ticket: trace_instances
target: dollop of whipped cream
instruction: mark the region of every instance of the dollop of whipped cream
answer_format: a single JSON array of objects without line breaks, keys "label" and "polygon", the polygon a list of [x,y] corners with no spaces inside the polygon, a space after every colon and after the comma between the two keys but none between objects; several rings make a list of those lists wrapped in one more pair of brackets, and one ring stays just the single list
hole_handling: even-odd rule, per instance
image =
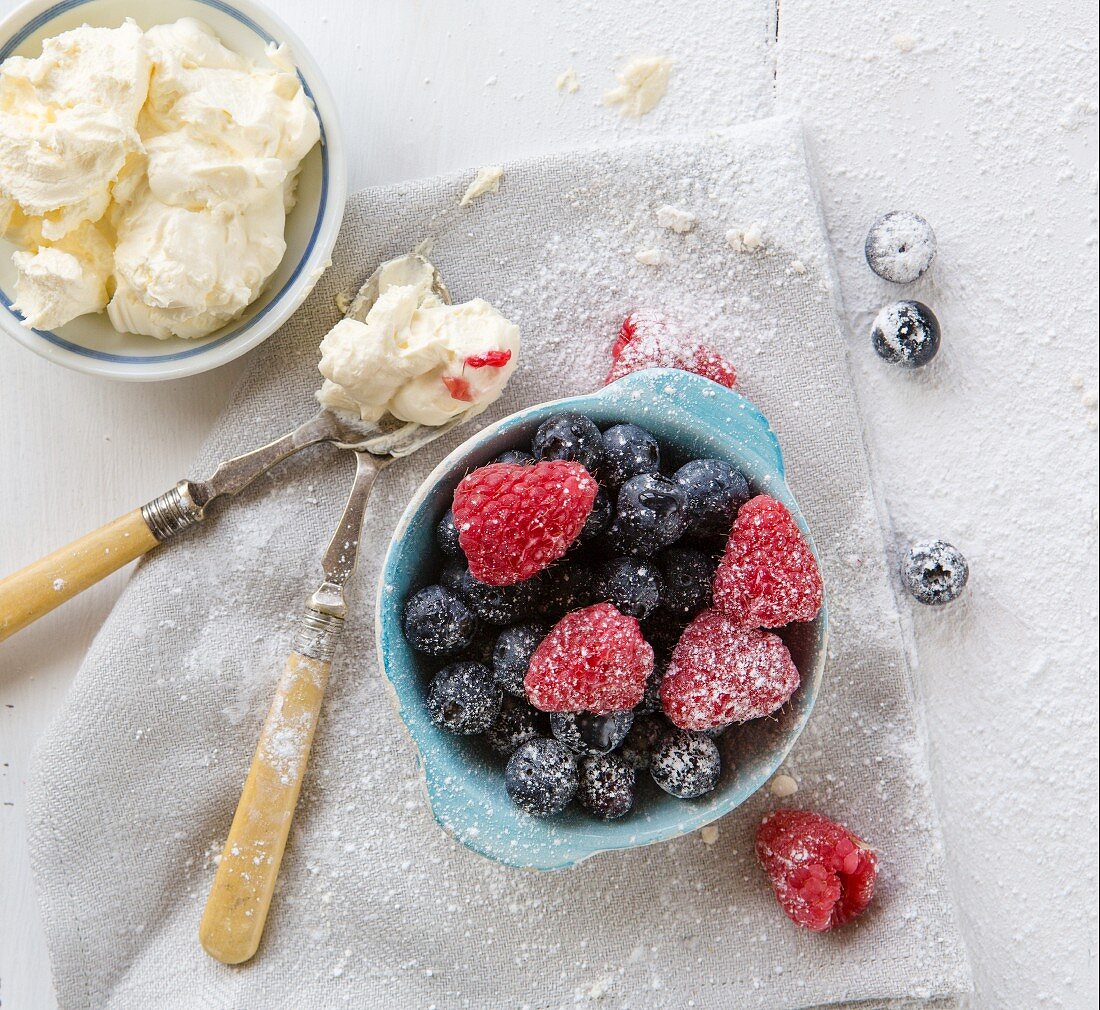
[{"label": "dollop of whipped cream", "polygon": [[29,327],[54,328],[84,313],[106,309],[115,329],[163,338],[205,336],[237,317],[259,295],[285,254],[284,227],[301,161],[319,139],[319,122],[283,52],[272,49],[264,62],[248,59],[223,47],[209,27],[191,18],[143,31],[130,20],[117,28],[80,27],[47,40],[38,59],[12,57],[0,67],[0,230],[25,251],[16,254],[18,308]]},{"label": "dollop of whipped cream", "polygon": [[316,396],[322,405],[373,422],[388,412],[398,419],[438,426],[461,414],[472,416],[482,412],[499,397],[517,365],[520,342],[519,329],[482,298],[455,305],[443,302],[432,288],[434,269],[421,257],[412,256],[387,263],[379,279],[379,294],[364,322],[346,318],[337,323],[321,341],[319,369],[325,379]]}]

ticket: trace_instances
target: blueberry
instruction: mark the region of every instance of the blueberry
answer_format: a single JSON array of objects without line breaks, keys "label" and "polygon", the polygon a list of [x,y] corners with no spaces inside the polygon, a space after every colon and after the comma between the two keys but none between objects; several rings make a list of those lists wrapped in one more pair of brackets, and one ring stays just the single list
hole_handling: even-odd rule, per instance
[{"label": "blueberry", "polygon": [[939,349],[941,338],[940,326],[932,310],[921,302],[908,300],[896,302],[884,307],[875,318],[872,329],[872,343],[877,354],[887,361],[909,368],[916,368],[925,365],[935,357]]},{"label": "blueberry", "polygon": [[485,733],[486,739],[492,749],[498,754],[509,755],[522,744],[540,735],[540,713],[525,701],[505,695],[498,717]]},{"label": "blueberry", "polygon": [[555,624],[565,613],[589,605],[593,595],[593,573],[587,565],[579,562],[562,562],[541,573],[535,599],[535,609],[538,617]]},{"label": "blueberry", "polygon": [[589,713],[552,713],[550,717],[551,730],[554,736],[577,754],[584,755],[605,754],[619,746],[625,738],[633,722],[633,712],[628,710],[604,715],[596,715]]},{"label": "blueberry", "polygon": [[602,462],[603,450],[600,432],[594,423],[585,416],[574,413],[566,413],[552,416],[538,428],[532,444],[534,454],[539,461],[554,460],[569,460],[578,462],[594,475],[598,473]]},{"label": "blueberry", "polygon": [[403,625],[406,639],[413,649],[431,656],[446,657],[457,655],[471,644],[478,627],[477,616],[458,595],[440,585],[433,585],[422,589],[409,598],[405,606]]},{"label": "blueberry", "polygon": [[619,754],[630,766],[638,770],[646,770],[650,765],[652,754],[663,737],[669,730],[669,725],[661,714],[637,714],[630,731],[621,746]]},{"label": "blueberry", "polygon": [[535,462],[535,458],[533,454],[522,450],[508,450],[491,461],[494,463],[502,463],[516,465],[530,465]]},{"label": "blueberry", "polygon": [[717,784],[721,769],[721,760],[718,748],[713,740],[703,735],[683,730],[673,730],[663,737],[652,752],[649,771],[654,781],[665,791],[678,798],[689,799],[701,796],[711,791]]},{"label": "blueberry", "polygon": [[602,433],[603,453],[602,477],[610,486],[617,487],[632,477],[644,474],[658,473],[660,466],[660,453],[657,440],[648,432],[634,424],[619,424],[609,428]]},{"label": "blueberry", "polygon": [[474,661],[491,667],[497,637],[495,628],[479,627],[470,645],[461,652],[459,659]]},{"label": "blueberry", "polygon": [[480,663],[464,661],[452,664],[439,671],[432,680],[427,703],[432,720],[435,724],[456,734],[469,735],[486,731],[496,721],[502,702],[502,694],[489,669]]},{"label": "blueberry", "polygon": [[655,564],[646,558],[619,557],[605,563],[596,571],[596,592],[599,598],[613,603],[621,613],[641,619],[652,613],[660,603],[664,584]]},{"label": "blueberry", "polygon": [[635,476],[627,481],[620,488],[617,505],[617,516],[609,532],[610,541],[624,548],[624,553],[649,556],[674,543],[686,530],[689,520],[689,498],[687,492],[670,478],[657,474]]},{"label": "blueberry", "polygon": [[716,533],[728,536],[737,511],[752,495],[746,478],[737,468],[720,459],[696,459],[685,464],[676,471],[673,480],[686,491],[689,499],[688,511],[694,532],[703,534]]},{"label": "blueberry", "polygon": [[478,617],[490,624],[501,626],[511,624],[529,615],[534,602],[533,587],[529,581],[503,586],[495,586],[480,582],[468,570],[462,575],[458,588],[458,592]]},{"label": "blueberry", "polygon": [[641,623],[643,636],[653,647],[657,655],[670,655],[678,642],[687,622],[683,619],[662,608]]},{"label": "blueberry", "polygon": [[662,707],[660,697],[660,687],[666,673],[668,664],[667,659],[662,657],[659,653],[655,653],[654,667],[648,677],[642,701],[638,703],[634,711],[638,714],[662,712]]},{"label": "blueberry", "polygon": [[711,585],[715,569],[709,557],[701,552],[690,548],[672,547],[657,556],[656,565],[663,583],[661,602],[664,608],[678,617],[689,619],[699,611],[709,606],[711,601]]},{"label": "blueberry", "polygon": [[894,211],[876,220],[869,230],[865,243],[866,261],[874,273],[886,280],[900,284],[914,282],[932,265],[937,249],[935,234],[927,221],[915,213]]},{"label": "blueberry", "polygon": [[445,557],[449,559],[464,559],[464,555],[459,542],[459,536],[452,509],[448,510],[437,525],[435,536],[437,545]]},{"label": "blueberry", "polygon": [[446,563],[440,571],[439,580],[444,587],[459,595],[464,577],[468,570],[468,565],[464,561],[454,560]]},{"label": "blueberry", "polygon": [[601,489],[597,494],[591,511],[578,537],[577,544],[587,543],[602,533],[610,523],[612,515],[612,508],[609,498]]},{"label": "blueberry", "polygon": [[963,592],[969,578],[969,569],[966,559],[956,547],[942,540],[914,543],[907,551],[902,563],[902,578],[907,588],[920,603],[927,605],[941,605],[953,601]]},{"label": "blueberry", "polygon": [[602,820],[613,820],[626,815],[634,805],[635,795],[635,770],[618,755],[601,755],[585,758],[580,763],[577,797],[582,807]]},{"label": "blueberry", "polygon": [[513,802],[528,813],[538,817],[548,817],[561,812],[573,798],[578,786],[578,770],[574,756],[563,744],[553,738],[537,737],[520,745],[509,758],[505,771],[505,787]]},{"label": "blueberry", "polygon": [[492,667],[496,681],[507,692],[518,697],[525,697],[523,682],[526,675],[531,657],[547,633],[547,629],[542,625],[535,623],[525,623],[506,628],[497,638],[492,659]]}]

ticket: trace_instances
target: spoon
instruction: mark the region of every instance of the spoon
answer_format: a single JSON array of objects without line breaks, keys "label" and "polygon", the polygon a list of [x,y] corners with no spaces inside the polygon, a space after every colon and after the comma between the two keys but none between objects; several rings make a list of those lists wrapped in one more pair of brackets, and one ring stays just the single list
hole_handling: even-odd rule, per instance
[{"label": "spoon", "polygon": [[[345,509],[322,561],[323,581],[308,600],[258,743],[227,838],[199,928],[200,943],[209,955],[226,964],[237,964],[252,958],[260,942],[301,786],[331,666],[348,611],[343,591],[355,568],[364,512],[378,474],[395,459],[414,453],[473,415],[466,411],[440,427],[395,423],[391,429],[354,442],[339,437],[331,440],[356,452],[356,474]],[[373,300],[368,281],[348,311],[368,311]],[[432,290],[444,300],[450,300],[436,275]],[[377,271],[372,295],[377,297]]]},{"label": "spoon", "polygon": [[[219,464],[209,477],[199,480],[182,479],[168,492],[18,571],[0,581],[0,642],[103,578],[204,519],[209,506],[219,498],[236,495],[273,466],[308,447],[325,442],[344,448],[397,458],[416,450],[425,426],[389,418],[372,425],[325,408],[307,422],[266,445]],[[420,252],[383,262],[360,288],[344,315],[363,322],[378,296],[384,279],[387,286],[426,270],[431,272],[433,292],[447,304],[452,300],[437,270]],[[470,415],[464,413],[431,431],[438,437]]]}]

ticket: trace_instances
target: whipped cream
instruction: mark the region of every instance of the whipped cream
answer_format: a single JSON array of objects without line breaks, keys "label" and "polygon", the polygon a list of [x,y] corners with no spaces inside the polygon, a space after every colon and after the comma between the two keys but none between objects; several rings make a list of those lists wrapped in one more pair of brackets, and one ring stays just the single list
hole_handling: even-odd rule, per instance
[{"label": "whipped cream", "polygon": [[130,21],[115,29],[82,27],[47,40],[38,59],[11,58],[0,67],[0,230],[25,250],[14,258],[18,274],[16,305],[30,326],[54,328],[86,312],[106,309],[115,329],[159,337],[202,338],[240,315],[262,290],[285,254],[284,230],[301,161],[319,139],[319,121],[283,51],[274,49],[259,63],[226,49],[207,26],[191,18],[143,31]]},{"label": "whipped cream", "polygon": [[453,306],[442,301],[432,289],[433,267],[420,257],[410,257],[388,264],[379,279],[379,295],[364,322],[346,318],[337,323],[321,341],[319,370],[325,378],[317,396],[322,405],[373,422],[388,412],[401,420],[438,426],[461,414],[472,416],[482,412],[499,397],[516,367],[520,342],[519,329],[482,298]]}]

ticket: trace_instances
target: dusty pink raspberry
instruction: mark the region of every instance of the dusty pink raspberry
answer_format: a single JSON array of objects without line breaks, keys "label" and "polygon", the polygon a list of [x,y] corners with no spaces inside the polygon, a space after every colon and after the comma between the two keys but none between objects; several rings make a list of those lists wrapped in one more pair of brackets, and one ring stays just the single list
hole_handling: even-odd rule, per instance
[{"label": "dusty pink raspberry", "polygon": [[460,543],[474,578],[489,585],[509,585],[528,579],[562,557],[577,538],[591,510],[599,487],[582,465],[569,461],[546,461],[531,465],[499,463],[485,465],[467,475],[456,488],[453,501],[453,512]]},{"label": "dusty pink raspberry", "polygon": [[552,712],[590,712],[602,715],[632,709],[642,700],[647,680],[655,666],[653,650],[643,637],[637,620],[621,613],[610,603],[600,603],[568,614],[554,626],[532,656],[524,682],[527,697],[537,709]]},{"label": "dusty pink raspberry", "polygon": [[714,606],[742,626],[777,628],[794,621],[808,621],[815,617],[823,602],[823,583],[814,555],[786,506],[765,494],[752,499],[740,508],[713,583]]},{"label": "dusty pink raspberry", "polygon": [[692,336],[661,314],[646,310],[636,310],[627,316],[612,347],[612,363],[605,384],[638,370],[649,368],[675,368],[695,373],[732,389],[737,378],[734,367],[715,350]]},{"label": "dusty pink raspberry", "polygon": [[682,729],[706,730],[769,715],[783,705],[799,686],[800,677],[786,646],[778,636],[761,630],[740,627],[716,610],[705,610],[700,612],[684,630],[674,650],[660,690],[662,707],[671,722]]}]

